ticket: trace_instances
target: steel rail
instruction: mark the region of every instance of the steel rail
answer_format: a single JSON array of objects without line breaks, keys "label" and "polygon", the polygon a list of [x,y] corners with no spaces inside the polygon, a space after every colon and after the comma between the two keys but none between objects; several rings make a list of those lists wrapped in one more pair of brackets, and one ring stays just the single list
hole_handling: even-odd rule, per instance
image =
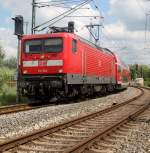
[{"label": "steel rail", "polygon": [[87,148],[91,146],[97,139],[101,139],[103,138],[113,131],[114,131],[124,124],[130,121],[132,121],[130,120],[136,117],[150,107],[150,101],[149,103],[145,105],[141,108],[134,112],[133,114],[126,117],[122,120],[121,120],[116,124],[112,125],[111,127],[107,128],[102,132],[100,132],[89,138],[88,138],[82,142],[73,147],[72,147],[64,152],[65,153],[80,153],[86,149]]},{"label": "steel rail", "polygon": [[89,119],[93,119],[91,118],[102,115],[112,111],[113,110],[114,110],[120,107],[128,104],[133,101],[134,101],[144,95],[144,91],[141,89],[140,88],[141,92],[138,96],[137,96],[120,104],[118,104],[104,110],[97,112],[81,117],[82,118],[72,120],[68,122],[67,120],[65,123],[64,123],[57,125],[53,127],[46,128],[41,130],[37,130],[37,131],[30,134],[28,134],[19,138],[17,138],[11,139],[6,142],[1,143],[0,146],[0,151],[5,151],[15,147],[22,144],[29,142],[38,138],[42,136],[48,135],[58,131],[66,128],[79,123]]},{"label": "steel rail", "polygon": [[1,106],[0,109],[0,115],[12,113],[21,111],[28,110],[32,109],[33,107],[27,104],[17,104],[15,105],[5,106]]},{"label": "steel rail", "polygon": [[[29,111],[27,110],[37,109],[43,107],[54,106],[58,104],[60,104],[60,102],[56,103],[43,104],[39,102],[31,102],[33,103],[23,104],[18,104],[6,106],[0,106],[0,115],[15,113],[23,111]],[[82,100],[80,100],[80,102],[83,101],[87,101],[84,99]],[[117,91],[115,93],[119,92],[121,91]],[[62,103],[66,103],[68,102],[64,102]]]},{"label": "steel rail", "polygon": [[19,104],[7,106],[1,106],[0,109],[0,115],[8,114],[20,112],[25,111],[36,109],[37,109],[50,106],[54,106],[57,105],[52,103],[50,104],[42,104],[39,102],[35,103],[31,103],[25,104]]}]

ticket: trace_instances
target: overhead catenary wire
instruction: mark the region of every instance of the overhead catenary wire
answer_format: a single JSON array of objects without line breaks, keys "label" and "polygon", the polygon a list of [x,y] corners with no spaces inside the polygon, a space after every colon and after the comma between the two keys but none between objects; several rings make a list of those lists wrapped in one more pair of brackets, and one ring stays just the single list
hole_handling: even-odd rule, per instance
[{"label": "overhead catenary wire", "polygon": [[58,1],[54,3],[55,2],[49,1],[51,2],[37,2],[34,4],[35,6],[40,8],[41,7],[49,7],[53,6],[58,7],[66,7],[73,4],[74,3],[78,3],[81,1],[74,0],[70,1],[66,1],[66,2],[63,0],[64,1],[59,1],[58,3]]},{"label": "overhead catenary wire", "polygon": [[[148,18],[150,15],[150,13],[146,13],[145,9],[143,7],[138,0],[136,0],[137,3],[141,9],[141,11],[142,9],[145,15],[145,30],[144,41],[145,45],[144,49],[149,49],[149,46],[148,48],[146,47],[148,42],[147,41],[148,27]],[[146,0],[148,1],[150,0]]]},{"label": "overhead catenary wire", "polygon": [[[102,14],[100,10],[96,4],[97,3],[93,0],[92,0],[93,4],[96,9],[97,11],[98,9],[99,15],[98,17],[99,19],[98,23],[95,24],[95,22],[93,25],[92,21],[92,17],[91,20],[90,24],[85,26],[88,30],[91,36],[91,38],[90,38],[92,42],[92,38],[94,38],[95,42],[95,43],[99,44],[100,42],[99,43],[100,37],[100,26],[103,27],[103,25],[101,23],[101,19],[103,19],[103,18]],[[92,13],[94,18],[95,14],[95,12],[94,14],[92,10],[91,13]],[[98,19],[96,17],[93,19]]]},{"label": "overhead catenary wire", "polygon": [[[103,29],[101,32],[102,32],[106,39],[112,42],[114,47],[110,47],[112,48],[116,48],[120,49],[123,47],[119,46],[120,44],[120,42],[118,46],[118,42],[113,40],[110,35],[108,31],[106,29],[104,25],[102,25]],[[103,14],[99,5],[98,6],[96,0],[93,0],[94,5],[95,7],[100,13],[102,17],[102,19],[103,17],[104,19]],[[104,29],[105,33],[103,31]]]},{"label": "overhead catenary wire", "polygon": [[99,6],[97,5],[95,0],[93,0],[94,5],[97,10],[99,11],[101,16],[102,16],[103,13],[102,12]]},{"label": "overhead catenary wire", "polygon": [[44,27],[39,30],[36,31],[41,31],[44,30],[50,26],[51,26],[57,22],[63,19],[64,17],[69,15],[76,11],[80,8],[84,6],[93,0],[84,0],[84,1],[79,4],[80,5],[75,6],[61,14],[56,17],[45,22],[39,25],[34,28],[36,30],[36,29],[41,27],[51,22],[53,22],[47,26]]},{"label": "overhead catenary wire", "polygon": [[[107,31],[105,27],[102,23],[103,30],[101,31],[105,38],[110,41],[112,42],[114,47],[110,47],[113,48],[117,48],[122,50],[122,48],[126,48],[124,46],[126,45],[120,46],[120,43],[119,43],[112,38],[108,31],[108,29]],[[101,15],[104,19],[103,15],[103,12],[102,12],[99,4],[98,6],[96,0],[93,0],[94,5],[96,9],[100,12]],[[103,31],[104,29],[105,33]]]},{"label": "overhead catenary wire", "polygon": [[[108,31],[108,30],[105,29],[107,28],[103,28],[103,29],[102,33],[105,38],[110,41],[111,41],[112,44],[113,42],[113,47],[110,48],[116,48],[121,49],[125,47],[123,45],[123,47],[119,45],[121,44],[116,41],[114,41]],[[106,33],[103,32],[104,30],[105,32]]]},{"label": "overhead catenary wire", "polygon": [[38,3],[39,4],[52,3],[60,3],[58,4],[63,3],[70,3],[77,2],[81,2],[81,0],[52,0],[50,1],[38,1],[34,4]]}]

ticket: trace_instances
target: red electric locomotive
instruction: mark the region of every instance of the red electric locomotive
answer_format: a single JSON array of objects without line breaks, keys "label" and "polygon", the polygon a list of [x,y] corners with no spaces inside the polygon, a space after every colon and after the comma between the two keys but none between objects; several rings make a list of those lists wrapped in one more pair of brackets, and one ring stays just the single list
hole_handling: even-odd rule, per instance
[{"label": "red electric locomotive", "polygon": [[88,95],[92,94],[96,92],[112,91],[117,88],[121,87],[123,85],[127,85],[129,80],[129,71],[114,53],[113,54],[110,50],[99,47],[78,36],[73,33],[67,32],[55,32],[55,33],[35,35],[25,35],[21,38],[20,71],[20,90],[22,94],[31,97],[38,99],[42,98],[46,99],[50,99],[55,97],[59,98],[64,97],[70,97],[78,95]]}]

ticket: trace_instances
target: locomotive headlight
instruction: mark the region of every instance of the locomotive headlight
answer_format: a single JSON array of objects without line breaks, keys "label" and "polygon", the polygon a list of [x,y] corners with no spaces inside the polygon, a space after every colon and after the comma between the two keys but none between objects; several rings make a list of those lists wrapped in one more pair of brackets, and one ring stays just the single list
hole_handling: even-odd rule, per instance
[{"label": "locomotive headlight", "polygon": [[63,72],[63,69],[59,69],[58,72],[61,73]]},{"label": "locomotive headlight", "polygon": [[41,55],[40,58],[43,59],[46,57],[43,55]]},{"label": "locomotive headlight", "polygon": [[25,70],[24,69],[23,74],[27,74],[28,72],[29,71]]}]

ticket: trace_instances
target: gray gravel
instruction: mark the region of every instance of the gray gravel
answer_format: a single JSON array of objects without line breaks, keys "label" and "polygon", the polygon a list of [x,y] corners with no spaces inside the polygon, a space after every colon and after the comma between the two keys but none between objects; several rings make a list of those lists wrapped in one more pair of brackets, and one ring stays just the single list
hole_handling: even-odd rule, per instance
[{"label": "gray gravel", "polygon": [[132,131],[131,136],[126,140],[124,144],[123,143],[120,149],[121,151],[116,152],[119,153],[150,153],[150,124],[145,123],[141,123],[139,124],[137,129]]},{"label": "gray gravel", "polygon": [[148,113],[144,116],[141,115],[141,116],[137,118],[137,120],[133,122],[136,126],[130,133],[124,143],[123,143],[118,147],[118,151],[115,153],[150,153],[150,110],[149,108],[149,113]]},{"label": "gray gravel", "polygon": [[139,94],[140,91],[137,89],[131,87],[126,90],[120,93],[92,100],[89,100],[85,102],[70,104],[61,105],[57,106],[46,107],[34,110],[27,111],[23,112],[13,113],[15,114],[1,115],[0,118],[0,139],[6,139],[10,137],[23,135],[35,130],[48,127],[49,126],[53,126],[64,121],[76,118],[79,116],[83,116],[90,113],[107,108],[112,106],[113,103],[120,103],[135,96],[135,95]]}]

